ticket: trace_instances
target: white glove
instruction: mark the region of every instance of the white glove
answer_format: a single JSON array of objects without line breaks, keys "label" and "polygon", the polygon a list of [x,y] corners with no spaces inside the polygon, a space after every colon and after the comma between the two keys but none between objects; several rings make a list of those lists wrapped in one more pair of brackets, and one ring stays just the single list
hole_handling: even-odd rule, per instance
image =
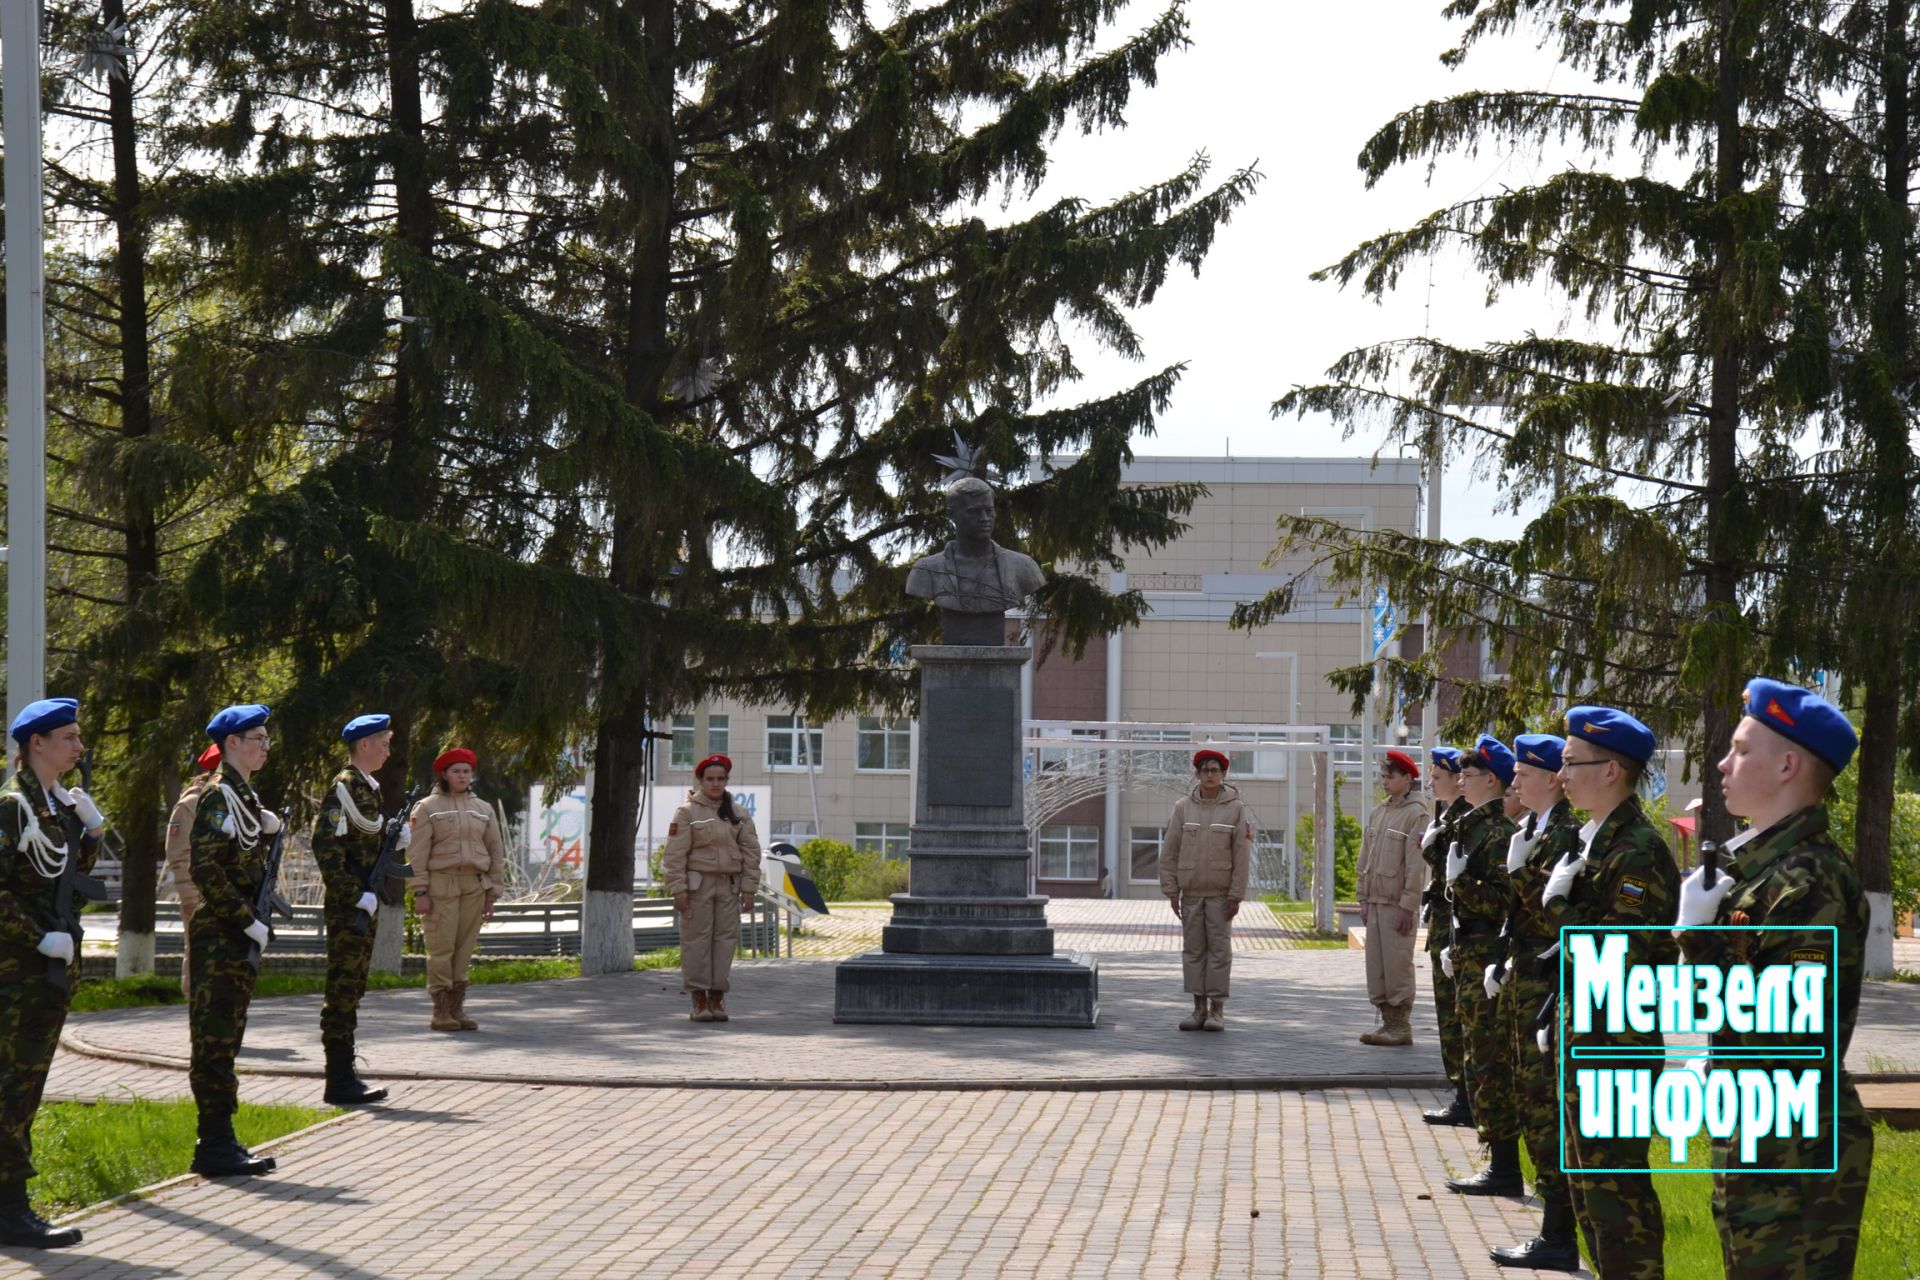
[{"label": "white glove", "polygon": [[1510,978],[1511,965],[1496,963],[1487,966],[1484,973],[1483,987],[1489,1000],[1497,999],[1498,993]]},{"label": "white glove", "polygon": [[1688,1057],[1686,1066],[1704,1085],[1710,1071],[1710,1057],[1706,1055]]},{"label": "white glove", "polygon": [[270,937],[270,932],[267,924],[262,921],[256,919],[243,930],[245,935],[256,943],[263,951],[266,947]]},{"label": "white glove", "polygon": [[1510,874],[1521,869],[1529,859],[1532,851],[1544,837],[1545,829],[1543,824],[1538,826],[1533,837],[1528,838],[1524,823],[1510,840],[1505,867]]},{"label": "white glove", "polygon": [[396,844],[396,850],[404,851],[410,847],[412,832],[412,827],[410,822],[403,826]]},{"label": "white glove", "polygon": [[87,831],[96,832],[104,829],[105,819],[97,804],[83,788],[66,789],[56,783],[51,790],[55,799],[73,810]]},{"label": "white glove", "polygon": [[1423,831],[1420,840],[1420,845],[1423,851],[1431,848],[1439,836],[1441,828],[1439,822],[1429,822]]},{"label": "white glove", "polygon": [[1454,968],[1451,953],[1451,947],[1446,947],[1439,954],[1440,964],[1444,975],[1450,978],[1454,976]]},{"label": "white glove", "polygon": [[1555,866],[1549,877],[1542,896],[1543,904],[1568,896],[1574,881],[1588,864],[1583,856],[1569,852]]},{"label": "white glove", "polygon": [[74,946],[71,934],[64,931],[46,933],[37,945],[37,949],[47,957],[69,963],[74,960]]},{"label": "white glove", "polygon": [[268,836],[273,836],[281,830],[282,820],[276,812],[268,808],[262,808],[259,817],[260,830]]},{"label": "white glove", "polygon": [[1546,1056],[1550,1051],[1550,1032],[1548,1028],[1542,1027],[1536,1031],[1536,1043],[1541,1054]]},{"label": "white glove", "polygon": [[1714,920],[1721,902],[1734,886],[1734,880],[1722,870],[1717,876],[1714,884],[1710,889],[1704,885],[1704,867],[1697,867],[1681,882],[1677,922],[1680,927],[1707,925]]},{"label": "white glove", "polygon": [[369,891],[362,894],[356,904],[357,909],[365,913],[370,917],[377,913],[378,901],[375,894]]},{"label": "white glove", "polygon": [[1467,855],[1462,852],[1459,842],[1455,840],[1450,847],[1447,855],[1446,868],[1446,882],[1450,885],[1456,880],[1464,870],[1468,861]]}]

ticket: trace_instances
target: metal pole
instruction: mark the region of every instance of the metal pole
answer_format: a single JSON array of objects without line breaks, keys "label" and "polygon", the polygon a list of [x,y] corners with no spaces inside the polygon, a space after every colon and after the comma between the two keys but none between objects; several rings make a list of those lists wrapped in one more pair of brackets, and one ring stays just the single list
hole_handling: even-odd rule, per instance
[{"label": "metal pole", "polygon": [[0,77],[3,81],[7,339],[8,509],[8,616],[7,697],[9,718],[45,692],[45,420],[44,279],[39,0],[5,0],[0,21]]},{"label": "metal pole", "polygon": [[[1426,533],[1428,540],[1437,542],[1441,536],[1441,496],[1443,461],[1442,452],[1436,449],[1428,461],[1428,491]],[[1428,751],[1437,746],[1437,713],[1438,686],[1423,704],[1420,759],[1424,762]],[[1422,618],[1423,656],[1434,654],[1432,661],[1438,661],[1431,609]]]}]

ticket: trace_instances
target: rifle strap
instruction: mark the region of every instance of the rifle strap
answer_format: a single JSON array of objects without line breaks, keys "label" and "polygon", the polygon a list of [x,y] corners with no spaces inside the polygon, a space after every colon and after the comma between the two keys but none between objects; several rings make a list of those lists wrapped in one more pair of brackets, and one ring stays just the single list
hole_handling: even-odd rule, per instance
[{"label": "rifle strap", "polygon": [[56,844],[43,830],[28,799],[16,790],[0,791],[0,797],[17,802],[23,816],[22,827],[18,842],[20,848],[25,850],[35,872],[46,879],[56,879],[65,872],[70,856],[69,847],[64,843]]},{"label": "rifle strap", "polygon": [[335,836],[345,836],[348,824],[363,834],[372,834],[383,830],[385,823],[377,814],[372,820],[362,815],[353,801],[347,783],[343,780],[336,783],[335,794],[341,806],[341,815],[336,824]]}]

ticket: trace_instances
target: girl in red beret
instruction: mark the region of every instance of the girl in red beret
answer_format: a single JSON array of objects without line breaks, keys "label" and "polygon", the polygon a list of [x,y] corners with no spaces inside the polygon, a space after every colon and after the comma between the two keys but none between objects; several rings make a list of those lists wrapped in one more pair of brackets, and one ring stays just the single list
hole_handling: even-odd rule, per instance
[{"label": "girl in red beret", "polygon": [[1230,927],[1248,888],[1254,825],[1251,811],[1225,779],[1230,760],[1223,752],[1205,747],[1193,756],[1196,784],[1189,795],[1176,802],[1161,848],[1159,885],[1184,927],[1183,974],[1185,989],[1193,998],[1193,1010],[1179,1025],[1181,1030],[1223,1031],[1231,962]]},{"label": "girl in red beret", "polygon": [[483,920],[490,917],[504,885],[504,850],[494,809],[471,791],[477,772],[477,757],[470,749],[452,748],[434,760],[435,790],[417,803],[409,817],[414,834],[409,848],[415,909],[421,918],[427,953],[428,991],[432,1004],[431,1029],[438,1031],[477,1030],[479,1025],[464,1010],[469,968]]},{"label": "girl in red beret", "polygon": [[751,908],[760,878],[761,849],[752,817],[736,808],[727,787],[733,763],[726,755],[712,754],[694,768],[698,785],[674,814],[662,858],[663,879],[680,919],[683,989],[692,996],[691,1021],[728,1022],[725,997],[730,987],[730,972],[741,929],[741,911]]}]

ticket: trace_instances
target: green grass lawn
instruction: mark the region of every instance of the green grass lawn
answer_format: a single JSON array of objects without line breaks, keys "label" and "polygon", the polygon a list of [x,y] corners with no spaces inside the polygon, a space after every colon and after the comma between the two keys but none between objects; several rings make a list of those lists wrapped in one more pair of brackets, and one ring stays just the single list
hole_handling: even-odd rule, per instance
[{"label": "green grass lawn", "polygon": [[[150,974],[126,978],[86,980],[75,987],[71,1008],[76,1014],[114,1009],[185,1003],[177,978]],[[475,961],[470,970],[470,981],[477,985],[527,982],[580,976],[580,962],[576,956],[544,959]],[[256,981],[255,999],[323,993],[325,985],[323,974],[275,974],[270,969]],[[368,975],[368,990],[419,989],[426,985],[425,974],[396,975],[376,972]],[[678,968],[680,961],[678,948],[665,948],[635,957],[635,971]]]},{"label": "green grass lawn", "polygon": [[[1854,1280],[1909,1280],[1920,1266],[1920,1132],[1901,1132],[1879,1123],[1875,1128],[1874,1162]],[[1665,1261],[1667,1274],[1675,1280],[1724,1280],[1720,1241],[1711,1210],[1712,1178],[1704,1172],[1696,1175],[1665,1175],[1654,1180],[1661,1199],[1666,1234]],[[1689,1143],[1687,1168],[1707,1169],[1710,1147],[1704,1137]],[[1668,1167],[1664,1141],[1654,1146],[1653,1167]],[[1522,1145],[1522,1162],[1531,1183],[1533,1166]]]},{"label": "green grass lawn", "polygon": [[[196,1137],[196,1109],[193,1101],[133,1101],[65,1102],[42,1104],[33,1122],[33,1158],[40,1175],[29,1184],[33,1206],[49,1218],[188,1172]],[[242,1103],[235,1118],[235,1134],[249,1147],[312,1125],[340,1113],[334,1109]]]}]

